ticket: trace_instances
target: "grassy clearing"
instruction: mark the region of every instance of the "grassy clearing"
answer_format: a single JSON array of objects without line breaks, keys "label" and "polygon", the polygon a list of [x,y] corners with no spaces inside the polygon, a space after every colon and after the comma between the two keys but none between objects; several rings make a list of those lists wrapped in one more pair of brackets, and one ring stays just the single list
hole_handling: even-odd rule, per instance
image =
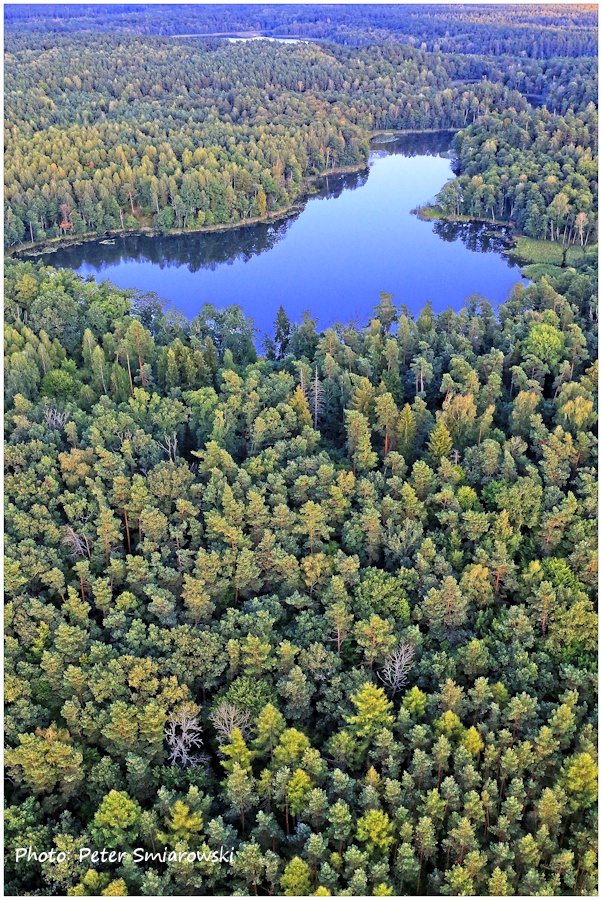
[{"label": "grassy clearing", "polygon": [[422,220],[427,221],[437,220],[443,217],[442,209],[437,205],[431,205],[427,204],[410,211]]},{"label": "grassy clearing", "polygon": [[[525,265],[521,263],[520,266],[522,276],[530,281],[535,282],[539,281],[542,277],[546,276],[551,278],[568,269],[562,269],[558,266],[541,263],[537,263]],[[575,270],[571,268],[570,270],[574,272]]]},{"label": "grassy clearing", "polygon": [[415,215],[422,220],[429,221],[442,220],[446,222],[458,222],[462,223],[479,222],[491,222],[491,220],[479,219],[464,215],[456,215],[445,213],[441,207],[437,204],[425,204],[424,206],[418,207],[411,211]]},{"label": "grassy clearing", "polygon": [[426,204],[411,211],[415,215],[422,220],[427,221],[441,220],[446,222],[467,223],[481,223],[494,226],[505,225],[509,225],[509,223],[503,220],[498,220],[494,221],[490,218],[464,215],[462,214],[456,215],[444,212],[440,206],[436,204]]},{"label": "grassy clearing", "polygon": [[[516,244],[512,251],[512,256],[525,266],[532,265],[562,266],[563,260],[563,249],[561,243],[537,240],[521,236],[516,239]],[[582,247],[572,246],[568,249],[564,266],[574,266],[582,261],[584,254]]]}]

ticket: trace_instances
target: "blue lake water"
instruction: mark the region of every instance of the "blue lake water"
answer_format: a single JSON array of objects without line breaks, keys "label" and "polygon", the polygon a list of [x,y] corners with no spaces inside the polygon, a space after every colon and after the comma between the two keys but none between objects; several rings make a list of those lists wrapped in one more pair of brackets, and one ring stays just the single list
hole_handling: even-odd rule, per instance
[{"label": "blue lake water", "polygon": [[415,313],[430,299],[436,312],[450,306],[458,310],[470,294],[481,294],[494,303],[504,302],[512,285],[521,279],[519,270],[500,254],[508,236],[503,230],[485,225],[458,225],[420,221],[410,210],[432,199],[453,174],[448,153],[450,135],[408,136],[373,146],[367,171],[324,178],[318,194],[310,198],[302,211],[285,220],[219,232],[150,237],[137,235],[119,237],[112,243],[89,242],[43,255],[42,260],[54,266],[68,266],[99,281],[108,279],[120,287],[155,292],[192,319],[206,301],[220,307],[238,303],[261,331],[270,332],[280,303],[293,321],[300,321],[303,312],[309,309],[323,329],[334,322],[367,321],[381,291],[392,293],[397,304],[404,304]]}]

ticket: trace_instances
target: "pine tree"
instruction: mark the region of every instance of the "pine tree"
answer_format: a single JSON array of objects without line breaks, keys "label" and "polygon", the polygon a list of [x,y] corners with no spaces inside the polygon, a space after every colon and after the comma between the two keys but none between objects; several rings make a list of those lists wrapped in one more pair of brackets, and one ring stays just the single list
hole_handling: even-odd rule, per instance
[{"label": "pine tree", "polygon": [[156,836],[168,845],[175,847],[179,844],[186,846],[194,846],[203,828],[203,817],[201,812],[192,810],[189,805],[178,799],[170,808],[165,818],[166,834],[161,833]]},{"label": "pine tree", "polygon": [[452,437],[445,425],[442,418],[439,418],[430,436],[428,445],[430,453],[434,460],[438,462],[441,459],[450,455],[453,445]]},{"label": "pine tree", "polygon": [[576,754],[565,761],[562,770],[560,782],[568,797],[568,807],[571,812],[588,808],[595,802],[597,795],[598,767],[591,754],[586,752]]},{"label": "pine tree", "polygon": [[293,773],[288,783],[288,794],[289,810],[293,816],[298,816],[304,809],[307,796],[311,790],[312,785],[311,780],[305,771],[301,769],[296,769]]},{"label": "pine tree", "polygon": [[384,440],[383,457],[386,458],[390,451],[395,449],[396,439],[396,428],[399,414],[393,396],[387,392],[376,398],[376,417],[380,433],[384,435]]},{"label": "pine tree", "polygon": [[256,722],[256,737],[253,744],[256,748],[257,756],[265,756],[269,752],[270,760],[272,760],[275,746],[286,727],[285,719],[277,709],[269,702],[261,711]]},{"label": "pine tree", "polygon": [[346,718],[352,733],[362,740],[371,741],[381,728],[391,727],[394,718],[389,714],[393,707],[382,689],[370,683],[366,683],[357,693],[351,696],[351,701],[356,710],[355,714]]},{"label": "pine tree", "polygon": [[492,896],[509,896],[515,894],[510,883],[507,873],[501,870],[499,866],[496,866],[492,873],[488,883],[488,893]]},{"label": "pine tree", "polygon": [[340,798],[331,808],[328,816],[328,820],[330,824],[330,832],[333,838],[338,844],[338,852],[341,853],[344,842],[347,840],[352,828],[352,817],[347,803]]},{"label": "pine tree", "polygon": [[262,219],[266,218],[267,212],[267,200],[265,192],[263,188],[259,188],[255,199],[258,217]]},{"label": "pine tree", "polygon": [[357,622],[354,628],[354,635],[358,644],[364,651],[364,657],[371,671],[375,663],[385,659],[394,648],[396,642],[390,623],[376,615],[372,615],[369,620]]},{"label": "pine tree", "polygon": [[311,873],[308,865],[300,857],[294,857],[287,865],[280,880],[280,886],[284,896],[307,896],[312,892],[311,883]]},{"label": "pine tree", "polygon": [[291,329],[290,321],[282,305],[280,305],[277,314],[275,322],[275,333],[274,340],[276,347],[276,357],[278,360],[283,359],[286,355],[290,341]]},{"label": "pine tree", "polygon": [[398,449],[407,463],[414,455],[417,426],[415,417],[412,408],[409,404],[405,404],[400,413],[397,426],[397,435]]},{"label": "pine tree", "polygon": [[245,836],[245,813],[255,805],[258,799],[254,789],[254,780],[248,768],[243,766],[237,762],[232,761],[232,765],[225,783],[225,791],[226,797],[231,806],[240,815],[242,836]]},{"label": "pine tree", "polygon": [[386,854],[390,846],[394,842],[393,826],[386,812],[376,809],[371,809],[358,820],[356,831],[358,841],[365,842],[367,850],[371,853],[377,851],[382,855]]},{"label": "pine tree", "polygon": [[420,893],[420,885],[424,860],[429,859],[434,855],[437,847],[437,840],[434,826],[430,818],[426,817],[422,817],[416,826],[415,833],[415,844],[419,857],[419,867],[415,891],[418,896]]},{"label": "pine tree", "polygon": [[392,325],[397,319],[397,311],[393,303],[393,295],[383,291],[380,294],[380,300],[378,305],[374,311],[379,321],[381,322],[385,329],[386,333],[389,333]]},{"label": "pine tree", "polygon": [[327,608],[325,612],[325,617],[334,632],[333,640],[336,640],[337,648],[337,655],[340,656],[342,644],[350,633],[351,626],[353,622],[353,616],[349,611],[346,604],[342,599]]},{"label": "pine tree", "polygon": [[131,846],[138,836],[141,810],[137,802],[131,800],[127,793],[112,790],[104,798],[93,819],[92,828],[92,835],[100,846],[115,848]]},{"label": "pine tree", "polygon": [[254,894],[258,896],[258,886],[265,873],[266,867],[265,859],[258,844],[254,841],[241,844],[234,858],[233,867],[235,874],[243,878],[248,887],[252,885]]},{"label": "pine tree", "polygon": [[441,589],[432,588],[423,601],[421,608],[429,629],[441,637],[446,631],[459,627],[465,622],[467,615],[468,600],[462,593],[455,579],[451,576],[447,576],[443,581]]},{"label": "pine tree", "polygon": [[368,421],[362,413],[349,409],[346,413],[346,427],[349,452],[352,459],[354,476],[357,471],[364,472],[368,471],[376,465],[377,455],[372,449]]},{"label": "pine tree", "polygon": [[250,771],[254,753],[248,749],[243,737],[241,730],[237,727],[232,730],[230,737],[230,744],[220,747],[221,753],[227,758],[222,761],[222,765],[225,771],[229,773],[233,771],[234,766],[238,766],[243,771]]}]

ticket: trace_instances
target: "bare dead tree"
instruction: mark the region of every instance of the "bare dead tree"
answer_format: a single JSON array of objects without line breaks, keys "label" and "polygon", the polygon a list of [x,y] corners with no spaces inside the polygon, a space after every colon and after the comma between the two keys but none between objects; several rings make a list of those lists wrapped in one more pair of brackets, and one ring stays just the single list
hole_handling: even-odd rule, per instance
[{"label": "bare dead tree", "polygon": [[41,413],[49,428],[63,428],[70,417],[70,413],[67,411],[62,412],[51,406],[45,406]]},{"label": "bare dead tree", "polygon": [[318,369],[316,365],[313,381],[312,381],[310,391],[311,407],[313,415],[314,424],[314,428],[317,428],[318,420],[323,410],[324,403],[323,398],[323,390],[318,378]]},{"label": "bare dead tree", "polygon": [[407,677],[415,652],[414,647],[408,643],[402,643],[386,660],[381,671],[378,673],[380,680],[390,689],[392,697],[404,685],[407,683]]},{"label": "bare dead tree", "polygon": [[126,441],[131,441],[134,435],[132,431],[119,431],[121,432],[116,432],[116,436],[119,440],[120,444],[120,450]]},{"label": "bare dead tree", "polygon": [[305,374],[303,367],[300,367],[299,373],[300,375],[300,388],[303,396],[307,401],[308,395],[308,389]]},{"label": "bare dead tree", "polygon": [[244,738],[248,735],[251,723],[251,716],[249,712],[240,710],[232,704],[226,702],[222,702],[209,717],[214,727],[219,738],[224,742],[230,739],[232,732],[236,727],[240,730]]},{"label": "bare dead tree", "polygon": [[90,547],[88,539],[85,534],[83,535],[78,534],[71,526],[66,526],[66,533],[62,543],[71,549],[70,558],[73,560],[86,556],[90,559]]},{"label": "bare dead tree", "polygon": [[156,444],[167,453],[169,459],[175,463],[177,456],[177,448],[178,442],[176,432],[170,435],[165,434],[165,442],[156,441]]},{"label": "bare dead tree", "polygon": [[165,735],[170,752],[169,760],[172,765],[182,768],[195,767],[206,760],[202,754],[195,752],[195,748],[201,747],[203,742],[201,736],[202,729],[198,716],[195,712],[196,708],[189,704],[185,704],[178,712],[171,715],[165,730]]}]

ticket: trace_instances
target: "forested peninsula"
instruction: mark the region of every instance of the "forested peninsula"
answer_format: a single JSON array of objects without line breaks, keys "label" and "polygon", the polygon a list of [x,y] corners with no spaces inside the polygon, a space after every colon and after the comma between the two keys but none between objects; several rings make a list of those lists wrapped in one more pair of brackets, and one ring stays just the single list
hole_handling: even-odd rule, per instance
[{"label": "forested peninsula", "polygon": [[[284,302],[262,347],[244,305],[202,304],[190,321],[155,296],[24,259],[5,259],[5,640],[5,891],[18,896],[215,896],[594,895],[597,890],[597,281],[596,14],[591,7],[355,7],[353,15],[328,7],[129,7],[9,7],[6,20],[6,245],[123,228],[192,229],[276,213],[300,196],[305,179],[329,167],[364,164],[372,130],[455,128],[458,174],[435,200],[437,214],[512,222],[531,283],[518,283],[499,308],[474,294],[458,309],[415,308],[412,296],[377,295],[370,320],[318,329],[311,300],[301,322],[290,322]],[[235,30],[320,39],[296,44],[170,37]]]},{"label": "forested peninsula", "polygon": [[[385,130],[463,129],[456,143],[463,178],[441,198],[442,212],[513,222],[517,231],[533,238],[553,238],[568,225],[582,236],[595,230],[593,187],[596,177],[596,57],[516,59],[510,56],[486,55],[489,41],[479,30],[473,35],[484,43],[469,54],[388,41],[348,47],[333,43],[269,43],[265,41],[229,44],[223,40],[102,32],[91,40],[86,19],[76,32],[49,37],[44,16],[39,31],[24,31],[9,18],[6,49],[6,101],[5,243],[8,247],[57,237],[143,229],[196,230],[209,226],[243,223],[287,210],[306,192],[308,178],[341,167],[362,167],[367,163],[370,133]],[[546,106],[534,112],[530,101],[536,98]]]}]

